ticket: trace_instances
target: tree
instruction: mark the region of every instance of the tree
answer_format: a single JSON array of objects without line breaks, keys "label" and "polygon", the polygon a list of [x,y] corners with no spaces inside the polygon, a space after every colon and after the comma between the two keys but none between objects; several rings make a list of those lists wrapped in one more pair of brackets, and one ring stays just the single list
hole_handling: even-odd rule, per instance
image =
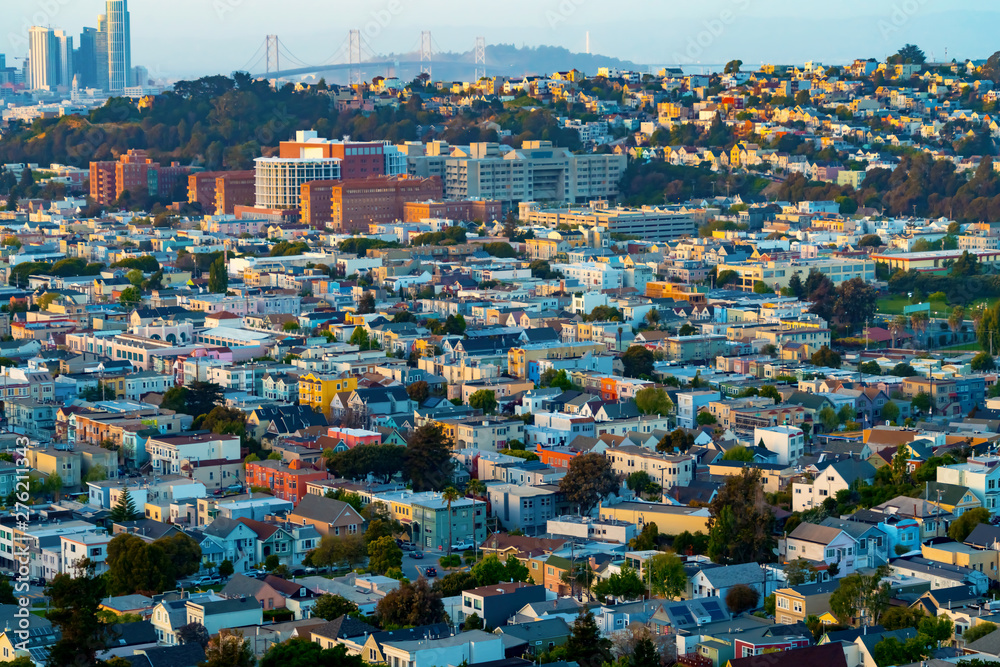
[{"label": "tree", "polygon": [[893,56],[887,60],[893,64],[924,64],[926,61],[925,53],[917,46],[912,44],[906,44]]},{"label": "tree", "polygon": [[211,640],[206,651],[206,661],[200,667],[253,667],[256,661],[251,645],[245,640],[242,632],[237,630],[221,632]]},{"label": "tree", "polygon": [[447,486],[442,492],[442,500],[446,503],[447,509],[449,535],[447,552],[448,556],[451,556],[453,541],[453,536],[452,531],[454,521],[452,511],[452,504],[463,497],[453,486]]},{"label": "tree", "polygon": [[663,552],[655,555],[647,559],[645,566],[645,578],[647,586],[651,587],[652,593],[669,598],[675,598],[683,595],[687,587],[688,580],[683,563],[674,552]]},{"label": "tree", "polygon": [[998,626],[991,622],[985,621],[975,625],[967,630],[962,634],[962,638],[967,646],[973,642],[995,631]]},{"label": "tree", "polygon": [[348,655],[346,646],[338,644],[330,648],[324,649],[317,643],[304,638],[293,638],[286,641],[273,644],[259,661],[258,667],[365,667],[366,664],[360,655]]},{"label": "tree", "polygon": [[584,453],[571,458],[566,475],[560,480],[560,490],[571,507],[579,507],[582,515],[589,515],[592,510],[602,499],[620,488],[619,480],[612,468],[610,461],[603,454],[591,453]]},{"label": "tree", "polygon": [[476,613],[474,611],[471,615],[467,616],[463,625],[463,631],[476,630],[482,630],[484,627],[484,623],[481,617]]},{"label": "tree", "polygon": [[181,626],[175,632],[177,639],[180,644],[199,644],[204,650],[207,646],[211,637],[204,625],[195,621]]},{"label": "tree", "polygon": [[265,559],[263,563],[264,570],[268,572],[272,572],[280,566],[281,564],[279,556],[276,554],[269,554]]},{"label": "tree", "polygon": [[760,593],[755,589],[745,584],[736,584],[730,588],[725,600],[728,607],[733,614],[737,615],[746,611],[756,608],[760,599]]},{"label": "tree", "polygon": [[628,662],[628,667],[660,667],[661,663],[661,656],[655,645],[649,636],[644,636],[638,643]]},{"label": "tree", "polygon": [[425,579],[421,578],[415,582],[402,584],[395,590],[388,593],[377,603],[375,614],[379,622],[383,627],[387,625],[400,626],[419,626],[442,622],[445,617],[445,611],[440,592],[432,588]]},{"label": "tree", "polygon": [[375,312],[376,304],[375,297],[373,292],[368,291],[363,294],[358,303],[358,314],[371,314]]},{"label": "tree", "polygon": [[820,410],[818,416],[820,421],[823,425],[825,430],[828,432],[836,431],[839,426],[840,422],[838,415],[831,406],[827,405]]},{"label": "tree", "polygon": [[582,607],[572,626],[572,631],[563,648],[566,661],[575,661],[582,665],[599,665],[603,663],[612,661],[611,649],[612,643],[609,639],[602,637],[592,612],[585,607]]},{"label": "tree", "polygon": [[491,414],[495,412],[498,405],[495,395],[495,391],[483,389],[472,393],[469,397],[469,406],[475,409],[481,410],[485,414]]},{"label": "tree", "polygon": [[879,624],[881,616],[889,606],[890,592],[890,584],[882,580],[890,573],[888,566],[882,565],[869,575],[854,573],[841,579],[838,588],[830,595],[830,607],[834,614],[844,623],[859,618],[863,625],[871,626]]},{"label": "tree", "polygon": [[651,415],[667,415],[671,413],[673,409],[673,404],[665,390],[661,388],[653,387],[645,387],[637,392],[635,396],[635,400],[637,408],[642,414]]},{"label": "tree", "polygon": [[783,400],[781,395],[777,388],[773,385],[766,385],[761,387],[758,394],[760,397],[771,398],[775,403],[779,403]]},{"label": "tree", "polygon": [[921,391],[916,395],[915,395],[911,402],[913,409],[923,413],[928,411],[932,406],[932,399],[930,395],[925,392]]},{"label": "tree", "polygon": [[74,574],[60,573],[46,586],[44,592],[49,600],[48,618],[60,634],[58,641],[50,647],[47,662],[48,667],[63,667],[69,665],[98,665],[97,653],[107,647],[111,629],[100,621],[97,611],[107,592],[104,578],[95,576],[95,565],[88,559],[84,559]]},{"label": "tree", "polygon": [[162,546],[155,543],[147,543],[135,534],[121,533],[113,538],[108,544],[106,561],[108,566],[107,579],[108,590],[111,595],[123,595],[138,593],[150,596],[171,588],[175,585],[174,568]]},{"label": "tree", "polygon": [[952,539],[958,542],[963,542],[974,529],[978,525],[982,523],[990,524],[991,514],[988,509],[979,507],[965,511],[959,518],[952,521],[948,529],[948,536]]},{"label": "tree", "polygon": [[18,604],[18,598],[14,593],[14,589],[12,583],[6,578],[0,579],[0,604],[7,604],[14,605]]},{"label": "tree", "polygon": [[709,507],[710,514],[708,552],[713,561],[725,564],[768,561],[772,558],[774,515],[765,498],[759,469],[743,469],[740,475],[728,477]]},{"label": "tree", "polygon": [[710,412],[702,410],[704,411],[699,411],[696,417],[696,424],[700,426],[715,424],[717,423],[717,418]]},{"label": "tree", "polygon": [[642,597],[647,588],[636,570],[627,566],[623,566],[620,572],[611,574],[608,578],[601,581],[594,588],[594,594],[602,598],[613,597],[619,600],[634,600]]},{"label": "tree", "polygon": [[415,430],[410,437],[403,458],[403,472],[405,477],[410,480],[414,491],[438,491],[451,483],[454,463],[451,457],[450,444],[440,424],[436,422],[429,422]]},{"label": "tree", "polygon": [[642,346],[634,345],[628,348],[622,357],[622,362],[624,366],[624,374],[628,377],[638,378],[643,376],[650,377],[653,373],[653,367],[654,357],[652,351]]},{"label": "tree", "polygon": [[383,575],[389,570],[393,568],[400,568],[402,565],[402,549],[398,546],[393,538],[388,536],[383,536],[368,544],[367,548],[369,559],[368,569],[373,573]]},{"label": "tree", "polygon": [[977,339],[984,351],[989,352],[991,356],[1000,349],[1000,301],[996,301],[982,312],[982,317],[976,327]]},{"label": "tree", "polygon": [[125,487],[111,511],[109,515],[110,520],[115,523],[120,523],[133,520],[140,515],[127,487]]},{"label": "tree", "polygon": [[646,494],[655,495],[659,495],[662,490],[661,486],[653,480],[653,478],[645,471],[640,470],[632,473],[626,477],[626,484],[628,488],[640,496]]},{"label": "tree", "polygon": [[900,412],[899,407],[892,401],[887,401],[881,410],[881,417],[886,420],[891,422],[895,422],[898,420]]},{"label": "tree", "polygon": [[913,608],[902,606],[889,607],[890,608],[883,613],[880,624],[887,630],[896,630],[906,628],[917,628],[925,615],[922,608]]},{"label": "tree", "polygon": [[85,482],[99,482],[107,479],[107,470],[102,464],[96,464],[90,469],[84,479]]},{"label": "tree", "polygon": [[876,290],[862,278],[856,277],[841,283],[836,289],[836,299],[834,303],[834,309],[835,319],[841,324],[847,326],[849,331],[853,331],[876,313],[878,296]]},{"label": "tree", "polygon": [[504,565],[496,555],[491,554],[473,566],[470,571],[477,581],[479,586],[485,586],[494,585],[504,580],[506,576],[506,570]]},{"label": "tree", "polygon": [[918,374],[914,368],[905,362],[900,362],[893,367],[893,369],[889,371],[889,375],[897,377],[903,377],[903,378],[916,376]]},{"label": "tree", "polygon": [[463,572],[459,571],[446,575],[434,582],[433,588],[444,597],[453,597],[461,594],[463,591],[478,587],[480,585],[476,577],[470,572]]},{"label": "tree", "polygon": [[883,245],[881,237],[876,234],[869,234],[864,236],[863,236],[859,242],[859,247],[868,247],[877,248]]},{"label": "tree", "polygon": [[131,286],[122,291],[119,298],[119,302],[123,307],[130,308],[142,302],[142,294],[139,288]]},{"label": "tree", "polygon": [[996,370],[996,365],[995,360],[988,352],[980,352],[971,360],[970,365],[973,370],[979,372],[986,372]]},{"label": "tree", "polygon": [[180,533],[167,537],[161,538],[153,542],[153,545],[159,546],[164,552],[171,565],[171,573],[174,578],[181,578],[193,575],[201,568],[202,558],[201,548],[197,542],[185,533]]},{"label": "tree", "polygon": [[876,361],[870,361],[866,362],[862,362],[858,367],[860,372],[869,375],[881,375],[882,369]]},{"label": "tree", "polygon": [[224,255],[220,256],[212,262],[209,271],[208,288],[211,293],[220,294],[225,294],[228,290],[228,272]]},{"label": "tree", "polygon": [[323,618],[329,622],[341,616],[353,614],[358,612],[358,608],[356,604],[346,599],[339,595],[325,594],[318,598],[313,608],[313,615]]},{"label": "tree", "polygon": [[234,572],[234,567],[232,563],[229,559],[224,559],[220,564],[218,570],[220,576],[224,578],[230,577]]},{"label": "tree", "polygon": [[788,586],[797,586],[813,580],[817,573],[816,568],[812,566],[810,562],[801,557],[789,562],[784,569],[787,579]]},{"label": "tree", "polygon": [[415,401],[419,405],[426,401],[430,394],[429,384],[425,381],[421,380],[410,384],[407,388],[407,393],[411,400]]},{"label": "tree", "polygon": [[748,447],[737,445],[735,445],[723,454],[722,460],[727,461],[754,462],[754,452]]},{"label": "tree", "polygon": [[828,346],[824,345],[811,356],[811,363],[816,366],[830,367],[835,368],[840,368],[842,362],[839,354],[831,350]]}]

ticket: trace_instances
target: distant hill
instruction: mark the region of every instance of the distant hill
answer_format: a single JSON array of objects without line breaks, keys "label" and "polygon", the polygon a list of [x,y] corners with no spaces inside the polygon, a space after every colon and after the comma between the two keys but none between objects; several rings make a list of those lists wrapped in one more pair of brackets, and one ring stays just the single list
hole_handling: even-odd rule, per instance
[{"label": "distant hill", "polygon": [[[553,72],[577,69],[592,77],[600,66],[637,70],[642,68],[635,63],[612,57],[595,54],[575,53],[563,47],[546,46],[530,47],[517,47],[512,44],[498,44],[486,46],[486,75],[516,76],[548,74]],[[448,52],[434,53],[433,80],[468,80],[473,76],[475,68],[475,55],[473,51],[462,53]],[[394,54],[378,57],[378,61],[419,61],[419,52]],[[405,80],[412,79],[420,73],[419,67],[399,67],[395,76]],[[327,76],[328,80],[335,80],[338,76]]]}]

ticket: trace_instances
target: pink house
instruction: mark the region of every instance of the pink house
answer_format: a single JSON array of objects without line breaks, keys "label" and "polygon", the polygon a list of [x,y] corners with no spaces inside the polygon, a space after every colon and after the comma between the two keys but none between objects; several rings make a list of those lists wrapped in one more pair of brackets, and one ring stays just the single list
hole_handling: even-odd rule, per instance
[{"label": "pink house", "polygon": [[337,427],[329,427],[327,435],[335,440],[339,441],[338,445],[334,447],[334,451],[344,451],[347,449],[352,449],[359,445],[378,445],[382,444],[382,436],[379,432],[362,429],[345,428]]}]

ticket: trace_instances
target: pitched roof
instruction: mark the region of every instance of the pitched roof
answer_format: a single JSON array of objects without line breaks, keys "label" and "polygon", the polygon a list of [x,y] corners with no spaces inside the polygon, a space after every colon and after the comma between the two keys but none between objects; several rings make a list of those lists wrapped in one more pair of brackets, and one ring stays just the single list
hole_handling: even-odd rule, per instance
[{"label": "pitched roof", "polygon": [[355,618],[344,615],[337,618],[327,623],[311,628],[310,633],[321,637],[335,640],[341,638],[357,637],[371,634],[377,632],[378,630],[366,623]]},{"label": "pitched roof", "polygon": [[804,522],[798,525],[788,537],[814,543],[827,545],[841,533],[841,529]]},{"label": "pitched roof", "polygon": [[[831,643],[822,645],[782,651],[768,655],[768,661],[769,667],[799,667],[804,664],[810,667],[848,667],[843,649],[840,643]],[[729,661],[729,667],[754,667],[760,663],[760,656],[751,656],[744,658],[735,658]]]}]

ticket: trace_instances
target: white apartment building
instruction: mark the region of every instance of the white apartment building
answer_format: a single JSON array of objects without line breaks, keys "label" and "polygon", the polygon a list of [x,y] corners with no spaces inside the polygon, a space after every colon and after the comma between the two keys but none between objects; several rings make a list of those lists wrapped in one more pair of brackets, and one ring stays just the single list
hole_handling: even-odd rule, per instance
[{"label": "white apartment building", "polygon": [[416,145],[405,145],[408,162],[407,172],[413,175],[440,175],[444,178],[445,194],[449,199],[494,199],[509,203],[527,201],[547,201],[569,203],[617,197],[618,184],[627,165],[627,158],[623,155],[575,155],[567,149],[553,146],[549,141],[525,141],[521,148],[505,152],[499,143],[478,143],[465,147],[449,147],[445,144],[422,150]]},{"label": "white apartment building", "polygon": [[299,209],[301,202],[301,187],[305,182],[321,180],[339,180],[341,172],[341,160],[337,158],[307,157],[297,158],[262,157],[255,159],[255,203],[257,207],[273,209]]},{"label": "white apartment building", "polygon": [[694,480],[695,462],[691,456],[669,456],[634,445],[610,448],[604,452],[611,464],[614,472],[619,475],[627,476],[640,471],[646,472],[655,482],[660,484],[664,492],[675,486],[687,486]]},{"label": "white apartment building", "polygon": [[978,456],[969,458],[967,462],[953,465],[941,466],[937,469],[937,482],[967,487],[992,514],[996,514],[1000,495],[1000,456]]},{"label": "white apartment building", "polygon": [[765,428],[754,428],[753,445],[762,445],[768,450],[778,455],[778,465],[792,465],[804,454],[804,435],[802,430],[796,427],[782,426]]},{"label": "white apartment building", "polygon": [[81,565],[81,561],[88,559],[95,565],[95,575],[102,575],[108,568],[106,563],[107,551],[107,546],[112,538],[102,528],[94,532],[90,532],[73,535],[62,535],[61,540],[62,562],[63,572],[72,573]]},{"label": "white apartment building", "polygon": [[210,434],[189,434],[152,438],[147,443],[147,450],[151,459],[153,473],[158,475],[167,474],[182,474],[189,475],[205,484],[206,489],[216,489],[238,481],[242,470],[242,460],[240,456],[240,437],[233,435]]},{"label": "white apartment building", "polygon": [[553,267],[554,270],[561,271],[568,278],[576,279],[588,289],[596,291],[621,288],[623,284],[623,272],[604,263],[588,262],[573,264],[558,264]]}]

